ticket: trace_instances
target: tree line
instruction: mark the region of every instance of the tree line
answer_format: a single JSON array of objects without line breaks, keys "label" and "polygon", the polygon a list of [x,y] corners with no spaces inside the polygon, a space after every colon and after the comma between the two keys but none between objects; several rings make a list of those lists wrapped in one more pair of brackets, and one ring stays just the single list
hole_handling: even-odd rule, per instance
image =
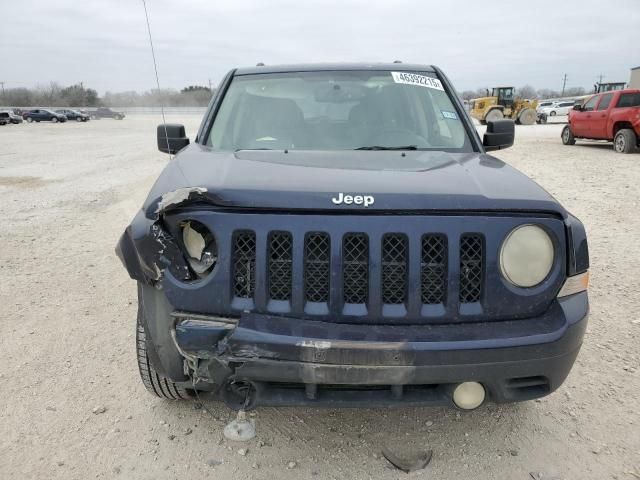
[{"label": "tree line", "polygon": [[[26,107],[30,106],[87,107],[109,106],[118,107],[157,107],[161,105],[169,107],[203,107],[208,105],[209,101],[215,90],[205,86],[193,85],[186,87],[181,90],[169,89],[154,89],[143,92],[132,91],[116,92],[106,92],[101,98],[96,90],[77,84],[65,87],[53,82],[46,86],[39,86],[35,88],[7,88],[0,92],[0,106]],[[588,93],[583,87],[576,87],[565,89],[564,94],[560,91],[546,88],[536,89],[530,85],[525,85],[515,90],[518,97],[533,99],[542,99],[580,96]],[[458,93],[465,100],[487,96],[487,87],[474,90],[466,90]]]},{"label": "tree line", "polygon": [[0,92],[0,106],[23,107],[36,106],[47,107],[97,107],[101,106],[124,107],[156,107],[160,105],[170,107],[203,107],[208,105],[209,101],[215,90],[205,86],[191,85],[180,90],[170,89],[154,89],[143,92],[130,91],[120,92],[106,92],[101,98],[96,90],[84,87],[83,83],[64,87],[55,82],[51,82],[49,85],[32,88],[6,88]]}]

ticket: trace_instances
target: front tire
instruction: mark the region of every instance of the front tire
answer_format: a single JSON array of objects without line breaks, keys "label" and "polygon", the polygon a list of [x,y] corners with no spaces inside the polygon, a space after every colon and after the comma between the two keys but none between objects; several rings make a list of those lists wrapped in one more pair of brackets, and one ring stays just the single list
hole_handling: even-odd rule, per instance
[{"label": "front tire", "polygon": [[79,122],[81,122],[83,120],[82,117],[78,116],[77,118],[76,116],[76,121]]},{"label": "front tire", "polygon": [[486,122],[503,119],[504,117],[503,113],[501,110],[497,109],[493,109],[486,114],[485,118],[485,122]]},{"label": "front tire", "polygon": [[614,138],[613,145],[614,150],[618,153],[622,153],[627,154],[632,153],[635,151],[637,143],[637,138],[634,131],[630,129],[620,129],[616,134]]},{"label": "front tire", "polygon": [[34,120],[30,117],[27,117],[26,119],[27,123],[32,123],[33,121]]},{"label": "front tire", "polygon": [[138,309],[138,316],[136,328],[137,361],[140,375],[142,382],[147,390],[152,394],[160,398],[172,400],[177,400],[190,399],[191,395],[188,390],[175,384],[175,383],[161,375],[156,371],[151,362],[147,353],[149,348],[153,348],[147,341],[146,335],[143,322],[144,315],[142,303]]},{"label": "front tire", "polygon": [[556,116],[557,112],[556,114],[556,111],[551,111],[549,115],[552,116]]},{"label": "front tire", "polygon": [[536,122],[537,118],[537,114],[534,109],[528,108],[524,108],[518,116],[519,123],[523,125],[532,125]]},{"label": "front tire", "polygon": [[561,134],[562,139],[562,143],[565,145],[575,145],[576,141],[574,136],[570,129],[569,125],[568,125],[563,128],[562,135]]},{"label": "front tire", "polygon": [[58,122],[58,118],[55,117],[54,116],[51,120],[52,123],[56,123]]}]

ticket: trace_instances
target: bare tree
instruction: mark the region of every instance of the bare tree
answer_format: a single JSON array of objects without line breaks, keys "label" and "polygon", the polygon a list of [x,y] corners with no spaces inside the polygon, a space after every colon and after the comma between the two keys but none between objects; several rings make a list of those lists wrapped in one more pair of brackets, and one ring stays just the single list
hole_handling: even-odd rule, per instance
[{"label": "bare tree", "polygon": [[559,91],[547,88],[542,88],[544,89],[539,89],[537,92],[538,98],[543,99],[559,98],[561,94]]},{"label": "bare tree", "polygon": [[529,99],[533,99],[537,98],[537,94],[535,88],[530,85],[524,85],[516,90],[517,93],[519,97]]}]

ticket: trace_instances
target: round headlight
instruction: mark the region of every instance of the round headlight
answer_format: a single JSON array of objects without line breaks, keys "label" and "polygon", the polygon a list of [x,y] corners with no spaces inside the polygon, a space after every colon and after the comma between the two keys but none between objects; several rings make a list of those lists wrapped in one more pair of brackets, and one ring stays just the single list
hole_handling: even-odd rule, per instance
[{"label": "round headlight", "polygon": [[532,287],[541,283],[548,275],[552,268],[554,259],[554,247],[551,239],[544,229],[535,225],[522,225],[512,230],[503,242],[500,253],[500,269],[506,280],[519,287]]},{"label": "round headlight", "polygon": [[202,224],[196,221],[187,221],[182,226],[183,242],[187,255],[187,260],[191,268],[199,278],[206,276],[210,270],[214,267],[217,260],[217,248],[215,240],[212,233]]}]

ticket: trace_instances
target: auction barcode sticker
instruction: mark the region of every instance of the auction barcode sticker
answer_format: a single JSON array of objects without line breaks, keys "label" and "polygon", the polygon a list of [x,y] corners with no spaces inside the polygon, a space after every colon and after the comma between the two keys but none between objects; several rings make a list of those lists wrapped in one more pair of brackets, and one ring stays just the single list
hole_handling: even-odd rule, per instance
[{"label": "auction barcode sticker", "polygon": [[404,72],[390,72],[392,76],[395,83],[399,83],[404,84],[420,86],[445,91],[441,83],[438,79],[422,75]]}]

